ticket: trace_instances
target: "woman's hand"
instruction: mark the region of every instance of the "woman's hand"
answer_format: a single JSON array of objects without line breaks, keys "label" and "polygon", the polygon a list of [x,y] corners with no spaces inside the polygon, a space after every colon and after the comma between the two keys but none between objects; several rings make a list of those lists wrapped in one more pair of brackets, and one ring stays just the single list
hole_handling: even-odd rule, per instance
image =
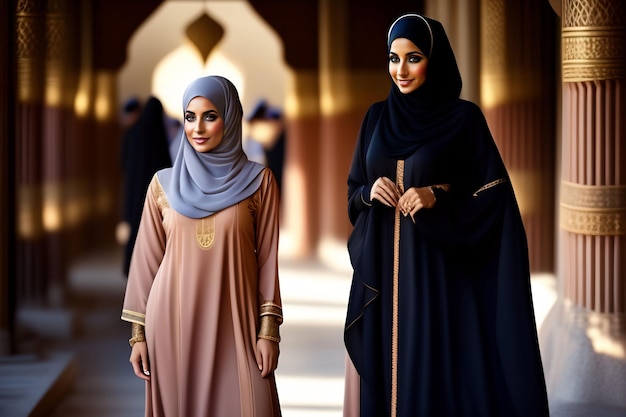
[{"label": "woman's hand", "polygon": [[277,368],[279,352],[279,343],[266,339],[260,338],[257,339],[256,360],[262,377],[265,378],[268,376]]},{"label": "woman's hand", "polygon": [[150,380],[150,376],[148,354],[147,345],[145,341],[143,342],[135,342],[132,348],[129,360],[133,368],[135,375],[141,379],[148,381]]},{"label": "woman's hand", "polygon": [[386,177],[381,177],[376,180],[372,186],[370,196],[370,200],[372,201],[375,199],[379,201],[385,205],[391,207],[395,207],[397,206],[400,195],[399,191],[395,183],[390,179]]},{"label": "woman's hand", "polygon": [[410,215],[414,222],[414,216],[421,208],[432,208],[436,201],[436,199],[431,187],[411,187],[398,199],[398,206],[401,210],[404,216]]}]

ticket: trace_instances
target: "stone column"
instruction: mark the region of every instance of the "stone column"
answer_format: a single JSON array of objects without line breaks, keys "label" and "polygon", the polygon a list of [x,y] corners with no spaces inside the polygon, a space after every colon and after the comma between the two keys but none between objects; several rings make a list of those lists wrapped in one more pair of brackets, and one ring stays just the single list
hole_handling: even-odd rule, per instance
[{"label": "stone column", "polygon": [[556,134],[555,83],[556,74],[555,49],[556,15],[543,0],[533,0],[521,2],[510,2],[503,0],[483,0],[481,11],[482,21],[481,60],[482,66],[481,89],[481,104],[493,135],[509,172],[518,200],[528,239],[531,272],[554,272],[555,268],[555,224],[554,220],[555,190],[555,138]]},{"label": "stone column", "polygon": [[479,40],[481,31],[480,24],[481,0],[426,0],[425,5],[425,14],[440,21],[443,25],[455,54],[463,82],[461,97],[476,103],[480,103],[480,60],[479,60],[481,44]]},{"label": "stone column", "polygon": [[624,86],[626,63],[626,4],[621,0],[568,0],[561,2],[562,43],[563,110],[562,165],[560,195],[559,274],[561,289],[557,303],[546,319],[540,333],[549,395],[554,415],[575,404],[588,406],[591,415],[608,415],[609,409],[618,416],[626,412],[626,398],[623,393],[626,382],[626,170],[626,132],[623,127],[626,93]]},{"label": "stone column", "polygon": [[626,167],[626,132],[622,126],[625,109],[624,67],[626,55],[624,6],[620,0],[599,0],[595,1],[564,1],[563,6],[563,143],[560,217],[562,269],[564,297],[577,305],[602,313],[625,313],[626,289]]},{"label": "stone column", "polygon": [[17,243],[17,283],[18,299],[21,304],[40,305],[45,301],[46,286],[44,275],[46,269],[45,260],[44,232],[42,217],[42,139],[43,130],[42,123],[44,64],[45,42],[44,2],[40,0],[24,0],[17,3],[16,18],[16,48],[17,70],[16,143]]},{"label": "stone column", "polygon": [[98,223],[93,232],[94,241],[90,243],[91,249],[105,247],[109,247],[115,243],[115,229],[118,218],[120,187],[121,182],[119,164],[119,141],[110,139],[120,136],[116,104],[118,102],[117,97],[116,71],[106,68],[94,69],[95,90],[94,103],[94,111],[95,125],[92,133],[93,145],[92,151],[95,158],[95,165],[91,169],[95,170],[94,187],[95,194],[93,215]]},{"label": "stone column", "polygon": [[[359,128],[364,115],[371,104],[386,97],[391,86],[385,63],[386,59],[385,43],[371,43],[363,33],[357,34],[368,47],[367,54],[353,52],[364,46],[354,44],[355,33],[350,33],[351,20],[368,21],[372,29],[379,33],[381,41],[385,39],[385,30],[395,16],[384,19],[380,17],[373,19],[365,17],[369,13],[364,4],[359,11],[351,10],[348,1],[322,0],[320,4],[319,44],[320,68],[320,106],[321,114],[319,142],[321,158],[317,170],[321,181],[316,205],[320,215],[320,235],[316,254],[327,263],[345,265],[348,261],[346,240],[352,229],[347,214],[347,180]],[[380,62],[380,66],[371,64]]]},{"label": "stone column", "polygon": [[69,162],[67,158],[67,150],[70,146],[67,134],[67,95],[66,86],[68,71],[68,29],[67,0],[48,1],[45,19],[46,49],[44,91],[43,132],[42,138],[43,156],[42,160],[43,180],[42,194],[43,200],[43,226],[46,233],[46,254],[47,260],[46,279],[49,283],[48,300],[52,306],[59,307],[63,304],[66,263],[66,238],[65,231],[67,222],[64,215],[67,166]]},{"label": "stone column", "polygon": [[85,252],[93,249],[94,234],[93,228],[89,226],[95,217],[95,193],[96,173],[94,167],[94,160],[93,139],[96,128],[94,117],[95,87],[93,65],[93,44],[94,28],[92,2],[87,0],[82,0],[79,7],[71,9],[74,23],[70,26],[73,34],[70,38],[73,42],[71,48],[76,53],[72,57],[71,79],[66,80],[72,113],[72,119],[68,126],[68,136],[72,144],[66,155],[70,162],[67,166],[69,182],[66,192],[66,202],[64,217],[71,232],[71,237],[69,241],[71,257],[75,257]]},{"label": "stone column", "polygon": [[318,207],[320,178],[319,173],[319,104],[318,71],[296,67],[293,71],[287,91],[285,110],[287,140],[283,181],[282,207],[285,208],[282,228],[288,232],[281,236],[281,252],[295,257],[308,257],[313,255],[319,234],[319,216]]}]

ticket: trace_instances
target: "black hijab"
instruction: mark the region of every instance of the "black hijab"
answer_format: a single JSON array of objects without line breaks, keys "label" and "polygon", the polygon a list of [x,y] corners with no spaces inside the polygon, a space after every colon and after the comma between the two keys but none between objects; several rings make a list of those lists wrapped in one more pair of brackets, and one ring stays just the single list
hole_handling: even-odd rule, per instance
[{"label": "black hijab", "polygon": [[434,139],[456,133],[460,126],[457,122],[463,108],[460,104],[459,96],[462,86],[461,76],[450,44],[442,24],[435,20],[416,14],[405,14],[400,17],[390,26],[387,43],[389,52],[393,41],[398,38],[406,38],[415,44],[428,58],[426,82],[416,90],[404,95],[393,82],[378,123],[373,134],[373,140],[384,154],[391,158],[404,159],[411,155],[423,144]]}]

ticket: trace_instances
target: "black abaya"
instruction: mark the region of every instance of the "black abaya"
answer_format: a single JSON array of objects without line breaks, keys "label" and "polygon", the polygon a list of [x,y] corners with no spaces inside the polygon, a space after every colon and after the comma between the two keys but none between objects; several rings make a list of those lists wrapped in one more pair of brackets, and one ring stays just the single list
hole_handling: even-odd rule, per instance
[{"label": "black abaya", "polygon": [[[480,109],[474,104],[460,99],[448,104],[455,115],[455,126],[447,133],[421,144],[403,159],[386,156],[383,141],[374,132],[386,104],[382,102],[372,106],[365,118],[354,155],[349,176],[349,217],[354,226],[348,245],[354,272],[345,331],[346,348],[361,380],[361,417],[389,416],[393,407],[399,416],[477,416],[538,417],[548,415],[547,398],[533,312],[526,238],[516,200],[507,173]],[[437,200],[434,208],[417,211],[414,222],[391,207],[369,200],[371,186],[381,175],[392,179],[403,189],[441,184],[450,185],[449,191],[435,188]],[[405,168],[398,178],[398,164]]]}]

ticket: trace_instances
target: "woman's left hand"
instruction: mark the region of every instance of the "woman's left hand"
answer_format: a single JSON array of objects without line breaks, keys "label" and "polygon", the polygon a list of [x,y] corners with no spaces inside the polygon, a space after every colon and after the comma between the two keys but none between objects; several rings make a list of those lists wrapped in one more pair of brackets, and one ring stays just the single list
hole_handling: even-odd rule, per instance
[{"label": "woman's left hand", "polygon": [[398,201],[397,207],[399,208],[404,216],[410,215],[414,222],[414,214],[422,208],[431,208],[434,206],[436,199],[431,187],[411,187],[402,195]]},{"label": "woman's left hand", "polygon": [[279,343],[266,339],[260,338],[257,339],[256,360],[262,377],[264,378],[270,375],[277,367],[279,352]]}]

